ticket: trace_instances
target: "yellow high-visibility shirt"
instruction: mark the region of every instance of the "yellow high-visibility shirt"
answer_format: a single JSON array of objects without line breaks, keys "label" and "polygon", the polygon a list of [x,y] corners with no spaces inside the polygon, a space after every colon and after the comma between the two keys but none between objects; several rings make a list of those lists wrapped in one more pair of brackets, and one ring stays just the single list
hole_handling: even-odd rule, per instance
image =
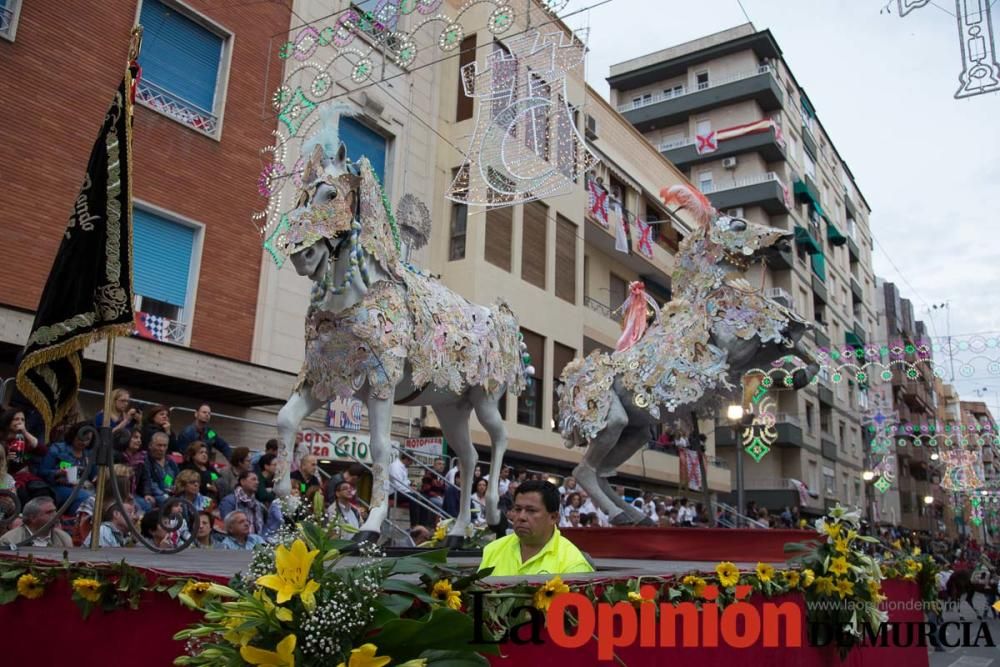
[{"label": "yellow high-visibility shirt", "polygon": [[558,529],[554,528],[553,536],[539,552],[522,563],[519,538],[516,534],[508,535],[489,544],[484,549],[480,570],[489,567],[494,568],[490,576],[514,576],[519,575],[581,573],[594,572],[593,568],[576,546],[566,538],[562,537]]}]

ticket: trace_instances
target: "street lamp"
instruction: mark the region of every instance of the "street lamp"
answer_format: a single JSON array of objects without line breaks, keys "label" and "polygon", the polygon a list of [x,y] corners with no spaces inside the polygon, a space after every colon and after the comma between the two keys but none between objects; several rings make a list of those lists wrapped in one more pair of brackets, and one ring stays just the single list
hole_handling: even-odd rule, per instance
[{"label": "street lamp", "polygon": [[931,461],[935,461],[939,460],[940,456],[937,452],[933,452],[930,456]]},{"label": "street lamp", "polygon": [[927,505],[932,505],[934,502],[934,497],[931,495],[926,495],[923,499],[924,503]]},{"label": "street lamp", "polygon": [[862,479],[866,482],[870,482],[874,479],[875,475],[874,471],[869,470],[865,470],[862,474]]},{"label": "street lamp", "polygon": [[739,426],[742,421],[744,414],[743,406],[739,404],[730,404],[727,408],[726,414],[733,427],[736,450],[737,504],[737,526],[741,527],[743,523],[742,517],[745,510],[743,464],[741,437],[739,430]]}]

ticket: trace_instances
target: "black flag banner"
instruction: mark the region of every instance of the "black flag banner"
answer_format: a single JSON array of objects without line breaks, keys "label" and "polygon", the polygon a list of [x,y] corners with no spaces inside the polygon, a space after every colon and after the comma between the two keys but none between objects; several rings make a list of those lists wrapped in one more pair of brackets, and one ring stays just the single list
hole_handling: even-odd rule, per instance
[{"label": "black flag banner", "polygon": [[108,336],[127,335],[133,325],[131,169],[132,97],[138,66],[133,64],[126,72],[105,118],[100,134],[93,146],[83,184],[75,201],[63,238],[44,288],[29,337],[21,354],[16,381],[18,390],[34,405],[44,420],[47,433],[75,403],[81,380],[83,348]]}]

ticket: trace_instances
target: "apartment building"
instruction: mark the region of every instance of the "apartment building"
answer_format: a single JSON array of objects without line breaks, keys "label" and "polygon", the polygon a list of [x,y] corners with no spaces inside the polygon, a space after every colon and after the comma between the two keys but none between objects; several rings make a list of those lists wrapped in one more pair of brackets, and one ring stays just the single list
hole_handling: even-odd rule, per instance
[{"label": "apartment building", "polygon": [[[221,3],[204,0],[134,0],[55,7],[56,3],[9,1],[0,4],[0,78],[6,87],[1,104],[5,141],[0,142],[4,203],[0,216],[0,243],[9,254],[11,270],[0,288],[0,378],[13,378],[15,357],[26,340],[35,309],[86,169],[89,153],[125,67],[131,28],[138,22],[145,26],[134,126],[134,283],[141,336],[118,339],[115,383],[131,389],[133,398],[177,406],[172,418],[177,429],[184,427],[201,398],[210,400],[216,412],[254,419],[257,406],[285,400],[295,375],[251,363],[261,248],[249,219],[258,200],[259,149],[271,141],[274,121],[262,116],[266,98],[261,74],[279,65],[270,37],[289,26],[290,9],[275,3]],[[85,414],[93,415],[102,403],[104,344],[86,349],[82,401]],[[214,425],[229,440],[260,448],[274,431],[249,422],[217,420]],[[4,400],[9,399],[12,382],[4,382]]]},{"label": "apartment building", "polygon": [[[793,73],[772,33],[747,24],[613,65],[610,72],[611,104],[722,211],[795,233],[795,249],[767,267],[755,267],[748,280],[795,310],[814,325],[807,344],[820,351],[865,346],[875,328],[874,287],[869,226],[870,209],[846,163],[820,121],[817,109]],[[861,414],[868,404],[869,387],[847,374],[836,383],[832,372],[824,371],[816,384],[799,392],[774,391],[778,414],[778,439],[772,451],[758,463],[749,460],[745,475],[746,498],[772,510],[799,504],[804,513],[820,514],[835,503],[861,506],[865,500],[861,473],[864,464]],[[736,454],[731,429],[721,428],[715,432],[720,455],[732,462]],[[804,482],[818,497],[800,498],[795,480]]]},{"label": "apartment building", "polygon": [[[517,315],[537,373],[532,389],[519,398],[508,396],[502,404],[509,434],[508,462],[567,475],[582,457],[583,449],[566,449],[557,431],[556,383],[566,363],[595,349],[613,347],[622,331],[616,310],[624,299],[629,281],[642,279],[656,299],[668,301],[674,252],[690,222],[683,214],[672,219],[658,201],[659,188],[685,182],[685,176],[653,147],[600,96],[585,85],[581,71],[571,72],[564,87],[551,81],[551,99],[566,100],[579,133],[602,162],[591,176],[580,177],[566,194],[517,205],[491,209],[449,201],[445,196],[468,150],[482,100],[464,95],[459,68],[475,62],[482,72],[491,53],[510,53],[509,38],[528,28],[526,8],[530,7],[530,23],[549,32],[567,29],[538,3],[514,6],[514,25],[502,35],[471,27],[489,25],[491,7],[470,6],[461,17],[466,30],[450,59],[437,49],[438,33],[428,29],[414,34],[420,53],[406,68],[387,60],[383,80],[361,88],[352,84],[347,69],[333,77],[336,100],[349,104],[356,115],[341,119],[341,134],[353,159],[363,155],[383,166],[382,178],[390,203],[409,193],[426,204],[433,220],[429,244],[410,253],[410,261],[441,277],[442,282],[476,304],[504,298]],[[253,357],[255,363],[291,372],[299,369],[303,351],[302,318],[307,306],[310,283],[287,266],[280,269],[265,255],[262,266]],[[680,478],[677,456],[650,450],[638,454],[621,466],[619,483],[676,492]],[[632,224],[632,252],[615,250],[615,230],[589,200],[596,187],[618,200],[631,222],[657,220],[642,251],[638,250],[638,225]],[[392,434],[400,443],[409,436],[435,437],[441,433],[433,410],[397,407]],[[293,43],[304,20],[320,31],[349,4],[299,0],[293,5],[296,17],[286,38]],[[730,474],[709,455],[708,482],[714,491],[728,491]],[[475,419],[471,430],[482,460],[489,460],[489,437]],[[397,30],[409,30],[419,16],[399,15]],[[439,9],[454,16],[464,4],[446,0]],[[355,2],[356,10],[373,9],[377,3]],[[538,142],[546,150],[558,140]]]},{"label": "apartment building", "polygon": [[984,401],[959,401],[958,409],[962,422],[966,427],[966,435],[972,448],[979,451],[976,469],[983,483],[979,489],[971,490],[960,499],[964,523],[969,533],[981,542],[996,543],[1000,536],[1000,441],[997,437],[999,424]]}]

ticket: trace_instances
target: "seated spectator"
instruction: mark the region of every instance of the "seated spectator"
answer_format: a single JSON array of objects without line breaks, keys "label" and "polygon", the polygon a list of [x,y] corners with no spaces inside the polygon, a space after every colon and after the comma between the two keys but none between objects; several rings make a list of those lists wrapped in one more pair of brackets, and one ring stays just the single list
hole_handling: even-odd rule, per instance
[{"label": "seated spectator", "polygon": [[145,464],[148,453],[142,450],[141,434],[137,428],[131,431],[124,429],[114,434],[113,441],[116,453],[115,460],[130,470],[129,481],[130,483],[126,494],[133,497],[139,508],[144,512],[151,509],[151,504],[138,493],[145,485],[144,477],[146,470]]},{"label": "seated spectator", "polygon": [[[80,433],[86,422],[78,422],[66,432],[66,441],[53,444],[50,448],[39,469],[40,476],[48,483],[55,493],[57,505],[61,506],[70,496],[77,485],[82,482],[92,481],[96,476],[96,469],[92,472],[89,480],[82,479],[87,472],[88,463],[86,453],[93,440],[93,432]],[[91,491],[81,487],[67,513],[75,513],[80,504],[92,495]]]},{"label": "seated spectator", "polygon": [[409,522],[411,527],[419,524],[419,504],[414,498],[414,492],[412,483],[409,477],[408,467],[412,464],[412,459],[407,453],[401,453],[398,457],[391,460],[389,472],[391,493],[396,507],[407,507],[409,511]]},{"label": "seated spectator", "polygon": [[265,443],[265,448],[263,453],[258,453],[253,456],[251,462],[253,471],[259,476],[261,472],[260,465],[260,460],[264,455],[271,454],[277,456],[280,444],[278,439],[272,438]]},{"label": "seated spectator", "polygon": [[437,459],[434,462],[432,471],[427,471],[422,478],[421,487],[421,495],[426,499],[437,507],[443,509],[447,485],[443,476],[445,464],[445,459]]},{"label": "seated spectator", "polygon": [[51,498],[39,497],[31,500],[23,507],[22,514],[23,524],[7,532],[0,539],[0,546],[15,546],[28,539],[28,546],[45,547],[52,546],[62,548],[73,548],[72,538],[55,523],[44,533],[40,532],[45,526],[56,514],[57,509],[55,503]]},{"label": "seated spectator", "polygon": [[[161,523],[161,514],[159,510],[155,509],[143,515],[140,524],[140,531],[141,535],[158,547],[165,549],[171,549],[176,547],[179,543],[181,539],[181,534],[180,530],[167,530]],[[183,520],[178,517],[175,524],[183,528],[184,524]]]},{"label": "seated spectator", "polygon": [[219,472],[219,478],[216,483],[220,499],[233,492],[237,484],[239,475],[244,472],[249,472],[252,468],[251,463],[250,450],[246,447],[237,447],[233,449],[233,453],[229,460],[229,465]]},{"label": "seated spectator", "polygon": [[310,487],[317,487],[322,488],[322,483],[316,472],[318,465],[317,457],[313,455],[309,454],[302,458],[299,465],[299,469],[291,473],[291,479],[293,487],[297,487],[300,494],[304,497]]},{"label": "seated spectator", "polygon": [[276,495],[273,491],[273,487],[276,478],[277,464],[277,457],[272,454],[266,454],[260,458],[260,465],[261,471],[259,475],[259,483],[257,491],[257,499],[264,503],[271,503],[276,499]]},{"label": "seated spectator", "polygon": [[148,448],[155,433],[163,433],[168,437],[167,445],[168,452],[180,452],[176,436],[171,429],[171,425],[169,419],[169,408],[164,405],[154,405],[147,409],[143,418],[143,425],[141,429],[143,443]]},{"label": "seated spectator", "polygon": [[169,436],[160,430],[152,434],[148,446],[148,452],[143,479],[144,483],[141,494],[151,506],[162,507],[171,494],[175,480],[179,473],[178,466],[167,454],[169,443]]},{"label": "seated spectator", "polygon": [[187,445],[184,455],[184,462],[180,465],[181,470],[191,470],[198,473],[200,481],[200,493],[204,496],[218,500],[219,496],[216,482],[219,477],[214,465],[209,460],[209,452],[207,446],[202,441],[193,441]]},{"label": "seated spectator", "polygon": [[562,528],[568,527],[575,528],[584,527],[581,523],[581,516],[579,512],[580,511],[573,509],[560,520],[559,527]]},{"label": "seated spectator", "polygon": [[[461,491],[460,490],[462,477],[460,472],[457,472],[454,477],[454,481],[446,486],[441,508],[443,512],[449,516],[454,517],[458,515],[460,508]],[[436,515],[428,508],[424,508],[427,518],[426,522],[420,522],[426,525],[437,519]]]},{"label": "seated spectator", "polygon": [[190,469],[184,469],[179,472],[172,488],[172,494],[181,498],[187,501],[193,505],[195,510],[199,512],[210,509],[213,504],[212,499],[200,493],[201,479],[197,471]]},{"label": "seated spectator", "polygon": [[353,506],[352,502],[354,497],[354,487],[348,482],[342,480],[336,484],[334,502],[329,508],[327,513],[330,518],[336,520],[341,526],[347,526],[356,530],[360,529],[362,521],[359,510]]},{"label": "seated spectator", "polygon": [[251,532],[249,520],[244,512],[238,510],[231,512],[225,516],[225,525],[226,535],[218,545],[220,549],[233,550],[252,550],[257,546],[265,544],[265,540],[259,535]]},{"label": "seated spectator", "polygon": [[695,509],[688,504],[688,500],[686,497],[682,497],[679,502],[679,506],[677,512],[677,521],[679,526],[689,527],[693,526],[696,516]]},{"label": "seated spectator", "polygon": [[579,514],[582,513],[582,497],[580,493],[576,491],[568,493],[565,497],[561,513],[562,517],[568,517],[570,512],[575,511]]},{"label": "seated spectator", "polygon": [[491,542],[484,548],[480,569],[492,568],[492,576],[514,576],[543,573],[547,575],[592,572],[593,568],[578,548],[560,534],[557,526],[559,519],[559,493],[554,485],[546,481],[528,481],[518,487],[515,497],[515,503],[511,513],[514,520],[514,533]]},{"label": "seated spectator", "polygon": [[0,416],[0,445],[5,449],[7,464],[7,472],[16,478],[21,471],[28,468],[29,464],[39,448],[39,439],[29,432],[26,426],[25,413],[21,410],[12,408],[5,411]]},{"label": "seated spectator", "polygon": [[568,476],[563,480],[563,484],[559,488],[559,493],[564,503],[568,495],[578,491],[576,479],[572,476]]},{"label": "seated spectator", "polygon": [[364,467],[358,463],[353,463],[345,470],[336,474],[327,482],[325,494],[324,495],[327,506],[332,505],[335,499],[335,485],[341,481],[346,481],[352,484],[356,489],[366,471]]},{"label": "seated spectator", "polygon": [[280,508],[277,503],[272,503],[271,508],[267,507],[257,499],[259,481],[256,474],[252,472],[245,472],[240,474],[236,487],[233,493],[227,496],[220,502],[219,509],[221,516],[227,516],[234,511],[240,511],[244,513],[250,522],[250,531],[267,538],[280,527],[283,520],[281,514]]},{"label": "seated spectator", "polygon": [[486,495],[488,483],[486,479],[480,478],[475,482],[474,489],[471,500],[472,504],[472,520],[474,525],[479,526],[485,526],[487,521],[486,514]]},{"label": "seated spectator", "polygon": [[[99,531],[99,547],[121,548],[128,545],[128,520],[122,510],[115,505],[114,501],[109,501],[105,505],[102,515],[102,521]],[[83,543],[83,547],[90,547],[92,543],[92,533],[88,533]],[[126,511],[132,513],[131,508],[126,505]]]},{"label": "seated spectator", "polygon": [[6,447],[0,446],[0,490],[6,490],[13,491],[15,488],[15,479],[9,474],[8,469]]},{"label": "seated spectator", "polygon": [[[109,425],[113,433],[125,431],[137,430],[141,421],[141,413],[139,409],[130,405],[130,393],[126,389],[118,388],[112,391],[111,410],[109,414]],[[103,427],[105,414],[102,409],[95,414],[94,425],[98,428]]]},{"label": "seated spectator", "polygon": [[212,549],[216,547],[213,531],[214,520],[212,514],[206,511],[201,511],[199,515],[198,527],[193,547],[203,549]]},{"label": "seated spectator", "polygon": [[195,413],[193,422],[182,430],[177,439],[179,448],[185,449],[192,443],[196,441],[202,442],[207,448],[210,460],[214,460],[216,451],[220,452],[228,459],[232,454],[232,447],[209,425],[212,415],[210,404],[202,402],[198,407]]}]

